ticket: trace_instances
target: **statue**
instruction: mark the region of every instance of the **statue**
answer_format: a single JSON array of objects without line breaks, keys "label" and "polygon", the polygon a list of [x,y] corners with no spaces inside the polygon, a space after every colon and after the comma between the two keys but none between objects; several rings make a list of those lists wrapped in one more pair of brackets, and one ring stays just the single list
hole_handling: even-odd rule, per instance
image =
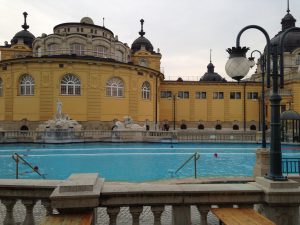
[{"label": "statue", "polygon": [[57,107],[57,114],[59,117],[60,119],[62,116],[62,103],[58,98],[56,103]]}]

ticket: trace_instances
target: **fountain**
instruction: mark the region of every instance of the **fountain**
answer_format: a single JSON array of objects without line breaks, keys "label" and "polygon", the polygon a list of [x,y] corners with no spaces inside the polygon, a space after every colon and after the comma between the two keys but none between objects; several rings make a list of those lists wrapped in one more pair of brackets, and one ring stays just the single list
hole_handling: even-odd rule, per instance
[{"label": "fountain", "polygon": [[83,138],[80,131],[82,130],[82,126],[75,120],[73,120],[67,115],[69,114],[64,114],[62,111],[62,102],[58,99],[57,98],[56,107],[56,113],[53,118],[39,125],[37,129],[37,136],[35,142],[52,143],[63,143],[82,142]]}]

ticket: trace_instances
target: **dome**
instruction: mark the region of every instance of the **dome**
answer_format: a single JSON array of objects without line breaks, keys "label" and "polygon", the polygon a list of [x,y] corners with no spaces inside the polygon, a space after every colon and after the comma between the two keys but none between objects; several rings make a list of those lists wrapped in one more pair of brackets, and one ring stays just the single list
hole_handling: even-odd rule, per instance
[{"label": "dome", "polygon": [[80,21],[80,23],[89,24],[93,24],[94,26],[94,24],[93,20],[89,17],[83,17]]},{"label": "dome", "polygon": [[31,47],[32,47],[33,39],[34,41],[35,37],[32,33],[27,30],[29,27],[26,22],[26,18],[28,14],[25,12],[23,13],[24,17],[24,25],[23,23],[22,27],[24,30],[17,32],[11,41],[11,44],[17,44],[20,39],[23,40],[23,43],[28,46]]},{"label": "dome", "polygon": [[292,110],[287,110],[289,111],[283,111],[285,112],[281,113],[280,118],[282,120],[300,120],[300,116],[297,112]]},{"label": "dome", "polygon": [[23,30],[19,32],[15,34],[15,35],[11,41],[11,44],[17,44],[19,39],[22,39],[24,44],[30,47],[32,47],[33,40],[35,39],[35,36],[30,32],[26,30]]},{"label": "dome", "polygon": [[141,24],[141,31],[139,32],[140,36],[141,37],[138,37],[132,44],[131,49],[134,53],[135,52],[139,50],[141,50],[141,49],[143,45],[145,49],[150,52],[153,52],[153,46],[150,41],[146,38],[144,37],[145,33],[143,30],[143,26],[144,20],[142,19],[140,20]]},{"label": "dome", "polygon": [[135,40],[132,44],[131,48],[133,52],[135,52],[139,50],[144,46],[147,51],[153,52],[153,47],[150,41],[146,38],[142,36],[141,36]]},{"label": "dome", "polygon": [[222,77],[222,76],[217,73],[214,72],[214,65],[210,62],[207,67],[208,70],[207,71],[200,79],[200,81],[213,82],[226,82],[226,79]]},{"label": "dome", "polygon": [[[288,28],[296,27],[295,25],[296,19],[288,12],[290,12],[288,8],[287,13],[284,17],[281,22],[282,26],[282,30],[273,38],[271,40],[271,45],[275,45],[279,46],[280,43],[279,43],[282,36],[285,30],[290,29]],[[285,52],[291,52],[300,47],[300,31],[290,31],[286,36],[283,43]]]}]

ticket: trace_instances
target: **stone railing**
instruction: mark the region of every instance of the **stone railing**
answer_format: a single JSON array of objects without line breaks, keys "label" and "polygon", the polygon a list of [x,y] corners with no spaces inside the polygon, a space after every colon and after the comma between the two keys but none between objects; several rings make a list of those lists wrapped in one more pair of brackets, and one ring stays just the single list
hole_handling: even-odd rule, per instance
[{"label": "stone railing", "polygon": [[46,215],[85,211],[89,210],[94,213],[94,224],[128,224],[139,225],[145,222],[156,225],[164,224],[169,220],[175,225],[182,225],[195,223],[203,225],[211,224],[208,215],[212,207],[248,207],[253,208],[254,205],[261,210],[261,213],[279,225],[297,225],[299,216],[300,192],[297,181],[271,181],[261,177],[256,178],[256,182],[228,184],[187,184],[123,183],[104,182],[95,174],[74,174],[66,181],[34,180],[0,180],[0,223],[7,225],[17,224],[30,225],[38,224]]},{"label": "stone railing", "polygon": [[142,142],[165,142],[188,141],[207,141],[250,142],[258,142],[260,139],[260,132],[226,131],[191,131],[187,130],[167,131],[147,131],[143,130],[139,131],[133,130],[116,130],[112,131],[106,130],[93,130],[75,131],[71,130],[69,131],[0,131],[0,143],[29,142],[47,143],[74,142],[106,141],[111,142],[141,141]]},{"label": "stone railing", "polygon": [[64,48],[66,49],[59,49],[40,52],[37,52],[32,54],[34,57],[51,56],[53,57],[63,55],[67,55],[86,56],[91,56],[106,59],[114,59],[114,60],[127,63],[128,59],[126,57],[120,56],[117,55],[112,53],[95,51],[87,50],[82,50],[74,51],[68,48]]}]

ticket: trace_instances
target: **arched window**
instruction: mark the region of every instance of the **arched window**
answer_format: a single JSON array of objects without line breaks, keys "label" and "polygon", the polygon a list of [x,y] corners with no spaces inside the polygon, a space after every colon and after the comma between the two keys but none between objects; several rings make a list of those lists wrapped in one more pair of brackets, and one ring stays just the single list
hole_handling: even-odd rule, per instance
[{"label": "arched window", "polygon": [[34,95],[34,80],[31,75],[25,74],[20,77],[20,86],[19,91],[20,95]]},{"label": "arched window", "polygon": [[3,82],[1,78],[0,79],[0,96],[4,95],[3,94]]},{"label": "arched window", "polygon": [[68,74],[64,76],[61,81],[61,95],[80,95],[81,93],[81,85],[80,81],[78,77],[72,74]]},{"label": "arched window", "polygon": [[219,124],[215,126],[216,131],[217,130],[221,130],[222,128],[223,127]]},{"label": "arched window", "polygon": [[107,96],[116,97],[123,97],[124,95],[124,86],[123,82],[120,78],[114,77],[110,79],[109,79],[106,84],[106,94]]},{"label": "arched window", "polygon": [[123,56],[124,58],[124,55],[122,51],[118,50],[116,50],[115,55],[115,59],[118,61],[124,61]]},{"label": "arched window", "polygon": [[203,130],[204,129],[204,125],[203,124],[199,124],[198,127],[198,129]]},{"label": "arched window", "polygon": [[250,130],[256,130],[256,126],[255,125],[251,125],[250,128]]},{"label": "arched window", "polygon": [[59,51],[60,45],[55,43],[51,43],[53,44],[48,45],[48,55],[58,55],[59,53]]},{"label": "arched window", "polygon": [[239,130],[239,126],[235,124],[234,126],[233,124],[233,130]]},{"label": "arched window", "polygon": [[180,128],[183,129],[187,129],[187,125],[185,124],[181,124]]},{"label": "arched window", "polygon": [[95,56],[98,57],[107,58],[107,54],[108,48],[104,46],[100,46],[99,44],[99,46],[95,46],[94,49]]},{"label": "arched window", "polygon": [[77,43],[73,43],[72,45],[71,43],[70,50],[71,54],[82,55],[84,55],[84,45],[82,44]]},{"label": "arched window", "polygon": [[24,125],[22,126],[21,126],[20,130],[22,131],[26,131],[30,129],[25,125]]},{"label": "arched window", "polygon": [[142,98],[145,99],[150,99],[150,85],[148,81],[145,81],[142,86]]}]

